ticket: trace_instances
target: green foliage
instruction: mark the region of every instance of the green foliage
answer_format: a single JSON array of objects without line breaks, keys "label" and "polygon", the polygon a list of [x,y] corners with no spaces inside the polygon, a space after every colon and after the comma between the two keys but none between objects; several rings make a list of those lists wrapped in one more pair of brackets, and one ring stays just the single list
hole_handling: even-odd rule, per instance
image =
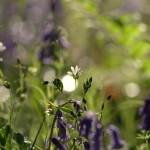
[{"label": "green foliage", "polygon": [[141,133],[137,134],[137,138],[143,140],[149,140],[150,138],[150,131],[142,130],[141,129]]},{"label": "green foliage", "polygon": [[60,79],[56,78],[53,80],[53,83],[57,90],[60,90],[58,91],[63,92],[63,84]]},{"label": "green foliage", "polygon": [[[122,7],[115,9],[119,4],[110,1],[84,0],[62,0],[63,7],[64,11],[61,12],[61,8],[54,16],[51,11],[49,24],[52,17],[56,23],[52,23],[56,28],[57,37],[52,34],[52,38],[45,42],[40,42],[35,37],[30,44],[17,42],[17,38],[11,37],[15,43],[16,47],[14,47],[12,56],[16,55],[14,60],[9,61],[8,56],[4,54],[4,62],[0,62],[0,85],[1,97],[5,99],[0,102],[0,149],[16,149],[20,150],[27,149],[31,146],[30,142],[26,142],[25,138],[30,139],[35,148],[39,149],[43,149],[46,137],[50,137],[50,131],[53,126],[52,121],[55,117],[56,110],[61,110],[69,123],[74,119],[75,124],[78,118],[82,117],[85,111],[91,110],[95,112],[103,119],[102,124],[107,126],[111,122],[120,127],[121,133],[129,146],[128,148],[139,146],[146,142],[142,140],[149,140],[149,132],[142,131],[136,139],[137,127],[141,119],[138,110],[143,105],[145,96],[149,94],[150,82],[150,69],[149,50],[150,46],[149,35],[149,27],[148,14],[138,12],[129,13],[123,12]],[[14,32],[17,25],[23,27],[17,32],[27,30],[33,27],[34,35],[39,35],[39,29],[46,20],[43,15],[39,22],[37,18],[29,20],[25,12],[18,15],[18,11],[12,18],[5,18],[2,22],[4,21],[3,29],[0,32],[6,36],[0,36],[3,40],[9,35],[5,35],[5,26]],[[68,68],[74,64],[83,66],[85,73],[76,83],[76,87],[75,91],[71,93],[63,91],[64,87],[61,78],[65,75]],[[49,59],[52,63],[45,66],[36,57],[41,48],[49,49],[51,53]],[[78,114],[74,109],[69,102],[70,97],[80,100],[80,105],[82,108]],[[70,141],[73,149],[75,145],[79,149],[83,149],[83,145],[78,145],[77,141],[73,140],[77,137],[77,132],[74,128],[74,131],[70,130],[69,135],[73,137]],[[19,11],[26,10],[27,1],[23,0],[18,2],[10,2],[10,6],[17,6]],[[60,43],[60,39],[65,43],[65,37],[69,36],[70,44],[69,51],[61,47]],[[130,83],[135,83],[139,89],[139,93],[132,97],[128,93],[136,93],[136,88],[130,89],[126,87]],[[35,143],[34,142],[38,129],[34,127],[40,125],[41,122],[43,123]],[[50,115],[43,121],[43,112]],[[2,6],[3,2],[0,2],[1,11],[8,10]],[[40,10],[37,6],[41,4],[36,1],[35,9]],[[38,69],[35,74],[32,67]],[[105,103],[106,96],[110,103]],[[52,132],[55,137],[59,133]],[[11,92],[5,97],[4,93]],[[13,63],[18,57],[16,65]],[[9,121],[11,126],[5,124]],[[17,51],[22,47],[20,53]],[[21,134],[14,131],[21,131]],[[60,91],[56,93],[55,89]],[[25,57],[23,55],[25,49]],[[34,6],[34,1],[31,5]],[[60,27],[61,24],[65,27]],[[59,34],[64,37],[59,37]],[[55,146],[51,145],[52,149]]]},{"label": "green foliage", "polygon": [[9,125],[8,125],[4,126],[4,127],[0,129],[0,145],[1,149],[9,149],[11,146],[13,150],[17,145],[18,149],[18,150],[20,149],[24,150],[28,150],[31,144],[31,143],[25,140],[24,139],[23,135],[19,133],[13,131]]}]

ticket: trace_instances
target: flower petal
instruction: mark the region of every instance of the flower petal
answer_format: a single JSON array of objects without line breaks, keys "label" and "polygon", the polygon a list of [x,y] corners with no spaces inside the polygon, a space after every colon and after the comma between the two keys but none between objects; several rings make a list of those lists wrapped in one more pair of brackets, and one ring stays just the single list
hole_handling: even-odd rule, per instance
[{"label": "flower petal", "polygon": [[68,75],[73,76],[73,73],[69,71],[67,73]]}]

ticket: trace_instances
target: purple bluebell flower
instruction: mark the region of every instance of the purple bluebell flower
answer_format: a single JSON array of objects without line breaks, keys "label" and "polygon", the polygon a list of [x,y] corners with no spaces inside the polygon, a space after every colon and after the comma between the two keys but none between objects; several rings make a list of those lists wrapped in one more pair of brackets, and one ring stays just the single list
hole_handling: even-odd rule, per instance
[{"label": "purple bluebell flower", "polygon": [[100,121],[97,121],[95,124],[95,133],[93,139],[93,150],[100,150],[101,142],[101,126]]},{"label": "purple bluebell flower", "polygon": [[80,136],[84,136],[85,138],[89,139],[89,137],[92,132],[92,118],[90,118],[86,116],[85,116],[83,120],[80,121],[79,128],[79,132]]},{"label": "purple bluebell flower", "polygon": [[150,96],[149,96],[145,99],[145,103],[144,106],[140,109],[140,113],[142,116],[142,121],[140,127],[142,129],[146,130],[150,130]]},{"label": "purple bluebell flower", "polygon": [[69,47],[69,43],[65,36],[61,33],[61,28],[60,30],[57,26],[56,28],[54,24],[52,21],[50,21],[42,27],[42,33],[43,31],[42,37],[42,41],[49,41],[50,43],[53,42],[58,42],[61,47],[62,48],[67,49]]},{"label": "purple bluebell flower", "polygon": [[90,150],[90,146],[89,142],[84,142],[84,146],[85,150]]},{"label": "purple bluebell flower", "polygon": [[74,106],[76,109],[76,113],[78,113],[81,107],[79,103],[81,102],[79,101],[80,102],[76,102],[75,101]]},{"label": "purple bluebell flower", "polygon": [[43,28],[42,41],[45,42],[45,46],[44,44],[38,55],[39,60],[43,63],[42,64],[46,65],[54,63],[53,62],[53,61],[58,59],[58,58],[57,54],[58,55],[57,51],[59,51],[61,47],[62,48],[67,49],[69,47],[69,43],[67,39],[66,39],[64,35],[61,34],[61,30],[56,27],[55,27],[53,22],[50,22],[46,24]]},{"label": "purple bluebell flower", "polygon": [[48,41],[46,40],[55,41],[58,39],[59,35],[59,30],[56,30],[58,29],[54,26],[54,22],[53,21],[49,21],[49,22],[45,24],[42,28],[42,33],[43,31],[42,36],[42,41]]},{"label": "purple bluebell flower", "polygon": [[[100,122],[97,117],[96,114],[90,111],[88,112],[87,112],[82,120],[80,121],[79,125],[78,129],[79,127],[79,135],[84,137],[88,140],[88,144],[89,144],[92,150],[100,150],[101,146],[101,126]],[[89,147],[86,142],[86,146],[85,144],[83,145],[88,148],[86,149],[88,150]]]},{"label": "purple bluebell flower", "polygon": [[52,138],[51,140],[54,145],[60,150],[65,150],[65,149],[61,143],[56,139],[58,138]]},{"label": "purple bluebell flower", "polygon": [[110,149],[118,149],[122,148],[125,144],[125,142],[121,139],[119,129],[115,126],[111,124],[111,126],[110,124],[108,128],[109,132],[109,133],[111,137],[111,144],[109,145]]},{"label": "purple bluebell flower", "polygon": [[57,124],[57,128],[59,128],[59,134],[58,135],[60,139],[66,140],[68,138],[67,135],[66,128],[66,124],[62,115],[62,112],[59,110],[58,109],[57,116],[58,121]]},{"label": "purple bluebell flower", "polygon": [[150,96],[145,99],[145,104],[142,111],[142,114],[146,114],[150,116]]},{"label": "purple bluebell flower", "polygon": [[79,100],[72,99],[71,98],[70,103],[73,103],[74,108],[75,106],[76,112],[77,114],[79,111],[83,111],[81,105],[81,101]]},{"label": "purple bluebell flower", "polygon": [[55,1],[51,1],[51,8],[53,13],[57,12],[58,10],[58,12],[61,11],[62,11],[62,7],[61,2],[60,0],[53,0]]},{"label": "purple bluebell flower", "polygon": [[146,130],[150,130],[150,117],[148,115],[144,114],[143,114],[142,118],[142,122],[140,126],[141,129]]}]

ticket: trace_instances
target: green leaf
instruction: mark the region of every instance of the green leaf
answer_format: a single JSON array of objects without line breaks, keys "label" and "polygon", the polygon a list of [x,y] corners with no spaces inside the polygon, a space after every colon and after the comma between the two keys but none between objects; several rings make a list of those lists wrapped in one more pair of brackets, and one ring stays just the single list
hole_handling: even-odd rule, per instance
[{"label": "green leaf", "polygon": [[7,89],[10,89],[10,83],[8,81],[4,81],[3,84]]},{"label": "green leaf", "polygon": [[76,116],[73,112],[73,111],[65,107],[60,107],[56,105],[51,102],[49,102],[50,104],[51,105],[60,110],[62,110],[62,111],[67,113],[73,116],[73,117],[77,117]]},{"label": "green leaf", "polygon": [[[14,132],[10,127],[11,126],[8,125],[4,126],[4,127],[0,129],[0,147],[4,147],[4,149],[8,149],[8,146],[9,148],[11,143],[11,145],[13,148],[17,146],[18,147],[20,148],[18,149],[25,150],[29,149],[29,148],[31,144],[31,142],[25,141],[23,135],[22,135],[19,133]],[[9,140],[10,143],[8,143]]]},{"label": "green leaf", "polygon": [[20,149],[25,150],[26,150],[31,146],[31,142],[27,141],[25,141],[23,135],[19,133],[13,132],[13,140],[15,140],[15,141],[18,145]]},{"label": "green leaf", "polygon": [[56,107],[60,110],[62,110],[62,111],[67,113],[73,116],[73,117],[77,117],[76,116],[73,112],[73,111],[65,107]]},{"label": "green leaf", "polygon": [[4,126],[4,127],[0,129],[0,144],[1,146],[5,146],[5,145],[7,142],[9,135],[10,133],[11,135],[12,131],[9,125],[8,125]]},{"label": "green leaf", "polygon": [[63,92],[63,84],[60,79],[56,78],[53,80],[53,83],[57,90],[60,90],[58,91]]},{"label": "green leaf", "polygon": [[14,133],[15,137],[14,135],[16,142],[20,145],[22,145],[24,142],[24,137],[19,133]]}]

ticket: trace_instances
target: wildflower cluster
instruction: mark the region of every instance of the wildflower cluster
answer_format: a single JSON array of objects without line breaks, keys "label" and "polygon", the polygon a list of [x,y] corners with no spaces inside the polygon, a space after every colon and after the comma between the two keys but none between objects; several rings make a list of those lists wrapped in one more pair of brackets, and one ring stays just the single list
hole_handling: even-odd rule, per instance
[{"label": "wildflower cluster", "polygon": [[[60,150],[72,149],[76,149],[78,150],[82,149],[89,150],[100,150],[104,147],[103,146],[102,142],[105,140],[102,134],[102,132],[106,132],[106,133],[110,134],[111,140],[111,144],[107,147],[110,148],[116,148],[114,149],[122,148],[125,144],[125,143],[120,137],[119,129],[113,125],[109,125],[106,130],[102,127],[102,124],[97,114],[91,111],[87,110],[87,101],[85,97],[87,92],[91,86],[92,81],[92,77],[84,83],[83,84],[84,97],[80,100],[73,98],[69,100],[58,106],[50,102],[50,108],[45,112],[49,115],[52,110],[56,111],[55,112],[54,120],[53,121],[53,125],[51,129],[51,133],[49,138],[47,138],[51,140],[46,142],[47,147],[51,148],[51,143]],[[71,74],[75,80],[78,79],[82,72],[78,66],[74,67],[76,68],[71,67],[72,72],[69,72],[70,76]],[[63,86],[61,82],[62,81],[57,78],[55,79],[54,79],[53,83],[58,91],[59,91],[63,90]],[[57,133],[55,135],[53,132],[55,125],[57,129]],[[46,81],[42,83],[48,83]],[[107,98],[110,99],[110,96]]]}]

